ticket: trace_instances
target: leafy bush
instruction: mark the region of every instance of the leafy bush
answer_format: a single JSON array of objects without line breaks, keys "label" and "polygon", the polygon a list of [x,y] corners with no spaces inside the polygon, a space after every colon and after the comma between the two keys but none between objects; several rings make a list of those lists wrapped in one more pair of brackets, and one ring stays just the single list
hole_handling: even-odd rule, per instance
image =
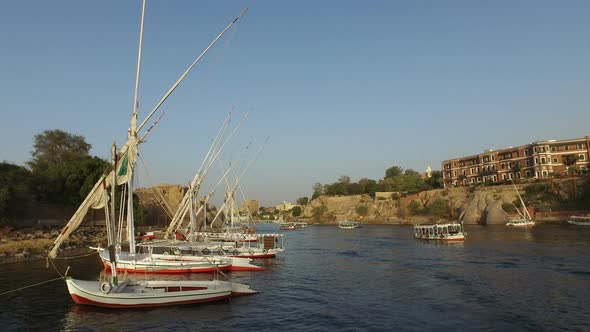
[{"label": "leafy bush", "polygon": [[302,212],[302,208],[298,206],[294,206],[296,207],[293,207],[292,212],[293,216],[296,217],[300,216]]},{"label": "leafy bush", "polygon": [[355,208],[357,214],[361,216],[366,216],[368,213],[368,207],[366,206],[357,206],[356,209]]},{"label": "leafy bush", "polygon": [[434,216],[442,217],[448,215],[448,206],[447,201],[439,198],[429,204],[426,209],[427,214]]},{"label": "leafy bush", "polygon": [[416,201],[411,201],[408,206],[408,209],[411,215],[416,215],[421,213],[421,208],[420,204]]}]

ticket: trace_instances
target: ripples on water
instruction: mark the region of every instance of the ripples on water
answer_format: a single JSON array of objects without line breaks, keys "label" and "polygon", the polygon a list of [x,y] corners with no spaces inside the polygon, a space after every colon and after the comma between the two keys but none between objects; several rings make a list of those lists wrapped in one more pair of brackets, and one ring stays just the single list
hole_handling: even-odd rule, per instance
[{"label": "ripples on water", "polygon": [[[234,272],[229,274],[230,280],[251,284],[260,294],[213,303],[151,309],[113,310],[74,305],[64,283],[58,282],[3,296],[0,300],[0,330],[78,330],[87,331],[110,330],[252,330],[265,331],[292,330],[355,331],[447,329],[460,330],[551,330],[560,329],[587,330],[590,319],[590,260],[589,249],[590,229],[560,225],[540,225],[531,230],[508,228],[500,226],[468,227],[469,237],[465,243],[444,243],[413,240],[411,226],[365,226],[351,231],[327,226],[314,226],[286,233],[287,251],[278,258],[259,261],[268,269],[262,272]],[[44,261],[0,265],[0,292],[55,277],[55,273],[45,269]],[[96,256],[68,262],[75,278],[94,279],[100,272],[101,266]],[[196,274],[185,276],[169,276],[165,278],[203,279],[211,276]],[[275,231],[276,225],[260,225],[260,230]]]}]

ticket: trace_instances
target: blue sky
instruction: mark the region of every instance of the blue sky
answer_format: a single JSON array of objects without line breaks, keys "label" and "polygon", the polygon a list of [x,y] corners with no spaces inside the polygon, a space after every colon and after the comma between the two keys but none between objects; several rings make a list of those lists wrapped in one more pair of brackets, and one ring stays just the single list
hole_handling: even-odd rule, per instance
[{"label": "blue sky", "polygon": [[[545,139],[562,139],[590,135],[590,43],[590,1],[579,1],[147,1],[139,117],[146,114],[197,55],[245,6],[250,8],[244,20],[217,45],[164,106],[167,113],[143,149],[157,183],[188,183],[206,151],[210,140],[232,107],[249,116],[223,157],[226,162],[241,159],[243,147],[251,141],[256,148],[270,135],[270,141],[244,180],[244,192],[268,205],[310,194],[313,182],[330,183],[345,174],[357,181],[360,177],[381,178],[386,168],[395,165],[422,171],[429,165],[438,170],[443,159]],[[0,3],[0,116],[0,160],[21,164],[29,159],[34,134],[56,128],[84,135],[93,146],[92,153],[107,158],[111,140],[123,143],[132,106],[141,1],[56,1],[4,1]]]}]

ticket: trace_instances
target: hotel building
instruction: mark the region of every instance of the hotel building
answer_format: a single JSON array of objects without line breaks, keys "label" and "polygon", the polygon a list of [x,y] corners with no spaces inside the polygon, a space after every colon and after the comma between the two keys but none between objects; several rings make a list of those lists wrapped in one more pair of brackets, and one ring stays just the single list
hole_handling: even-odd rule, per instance
[{"label": "hotel building", "polygon": [[590,169],[589,156],[590,136],[576,139],[540,141],[525,145],[498,150],[486,150],[480,154],[442,161],[442,170],[445,187],[471,185],[489,182],[503,182],[509,179],[532,178],[542,179],[550,177],[553,173],[563,175],[567,173],[567,166],[563,160],[574,154],[578,159],[575,165],[581,170]]}]

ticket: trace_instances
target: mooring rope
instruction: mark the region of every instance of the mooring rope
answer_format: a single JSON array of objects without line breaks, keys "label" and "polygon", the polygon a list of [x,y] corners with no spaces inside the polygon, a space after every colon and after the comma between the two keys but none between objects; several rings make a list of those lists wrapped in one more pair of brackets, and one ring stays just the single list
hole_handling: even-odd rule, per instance
[{"label": "mooring rope", "polygon": [[0,293],[0,296],[14,292],[37,286],[55,281],[64,279],[61,276],[56,278],[41,282],[26,286],[21,287],[11,290]]}]

